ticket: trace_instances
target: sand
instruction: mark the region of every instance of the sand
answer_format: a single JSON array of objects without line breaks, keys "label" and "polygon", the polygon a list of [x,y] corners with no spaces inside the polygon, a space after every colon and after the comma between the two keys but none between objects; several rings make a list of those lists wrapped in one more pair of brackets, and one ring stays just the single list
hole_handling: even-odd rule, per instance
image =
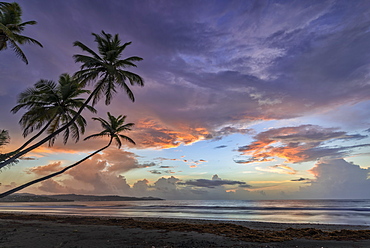
[{"label": "sand", "polygon": [[23,214],[10,214],[0,213],[0,247],[123,247],[141,247],[156,248],[161,247],[165,248],[176,247],[370,247],[370,226],[330,225],[306,224],[289,224],[254,222],[242,222],[172,219],[152,218],[121,218],[66,216],[35,215]]}]

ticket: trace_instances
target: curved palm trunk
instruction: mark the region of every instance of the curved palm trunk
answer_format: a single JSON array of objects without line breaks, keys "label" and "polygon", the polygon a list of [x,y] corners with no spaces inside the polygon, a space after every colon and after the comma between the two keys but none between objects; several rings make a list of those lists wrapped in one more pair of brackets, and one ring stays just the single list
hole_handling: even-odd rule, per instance
[{"label": "curved palm trunk", "polygon": [[56,115],[55,116],[51,118],[51,119],[37,134],[32,137],[27,141],[20,147],[16,150],[10,153],[10,154],[14,154],[19,152],[32,142],[34,140],[40,136],[50,125],[52,123],[53,119]]},{"label": "curved palm trunk", "polygon": [[111,138],[108,144],[104,147],[96,151],[88,156],[77,162],[57,172],[29,182],[10,190],[0,194],[0,198],[2,198],[9,195],[21,190],[32,185],[37,183],[51,178],[61,174],[70,169],[80,164],[86,160],[90,158],[96,154],[104,150],[110,146],[112,142],[112,138]]},{"label": "curved palm trunk", "polygon": [[75,121],[80,115],[83,110],[88,104],[99,89],[99,87],[97,87],[90,95],[74,117],[66,124],[62,127],[54,132],[35,144],[14,155],[3,162],[0,163],[0,169],[7,165],[12,163],[16,161],[16,159],[31,151],[47,142],[48,141],[63,131],[73,124]]}]

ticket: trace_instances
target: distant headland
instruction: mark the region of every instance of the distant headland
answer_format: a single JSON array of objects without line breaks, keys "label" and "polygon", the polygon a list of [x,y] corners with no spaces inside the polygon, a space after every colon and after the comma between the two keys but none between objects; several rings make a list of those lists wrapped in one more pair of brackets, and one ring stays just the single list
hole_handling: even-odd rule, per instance
[{"label": "distant headland", "polygon": [[133,197],[113,195],[83,195],[71,194],[49,195],[39,195],[24,193],[16,194],[10,195],[0,199],[0,202],[62,202],[85,201],[145,201],[164,200],[164,199],[152,197]]}]

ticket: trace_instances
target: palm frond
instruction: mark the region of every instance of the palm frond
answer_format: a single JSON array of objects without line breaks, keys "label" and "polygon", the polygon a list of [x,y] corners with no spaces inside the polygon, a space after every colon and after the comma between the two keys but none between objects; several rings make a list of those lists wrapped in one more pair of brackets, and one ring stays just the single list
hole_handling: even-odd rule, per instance
[{"label": "palm frond", "polygon": [[[91,49],[82,43],[83,42],[76,41],[73,44],[73,46],[76,46],[82,49],[82,50],[87,52],[91,54],[91,56],[92,54],[94,58],[98,60],[101,60],[100,56],[97,54]],[[73,57],[75,58],[74,55]]]},{"label": "palm frond", "polygon": [[9,40],[9,41],[11,45],[11,47],[15,53],[17,57],[18,57],[24,62],[27,64],[28,64],[28,61],[25,55],[18,45],[12,40]]}]

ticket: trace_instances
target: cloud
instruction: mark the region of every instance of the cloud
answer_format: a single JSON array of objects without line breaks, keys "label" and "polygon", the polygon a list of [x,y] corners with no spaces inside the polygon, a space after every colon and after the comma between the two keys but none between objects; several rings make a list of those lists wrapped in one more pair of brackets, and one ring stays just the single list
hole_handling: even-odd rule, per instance
[{"label": "cloud", "polygon": [[209,139],[216,140],[220,140],[224,137],[229,135],[238,133],[241,134],[249,134],[253,133],[253,129],[239,128],[238,128],[231,126],[227,126],[223,127],[219,130],[211,132],[206,138]]},{"label": "cloud", "polygon": [[28,160],[29,161],[36,160],[36,158],[30,157],[20,157],[19,160]]},{"label": "cloud", "polygon": [[306,178],[301,177],[297,179],[293,179],[290,181],[296,182],[309,181],[312,179]]},{"label": "cloud", "polygon": [[219,149],[226,148],[228,146],[224,145],[221,145],[214,148],[215,149]]},{"label": "cloud", "polygon": [[259,171],[269,172],[273,173],[282,174],[289,174],[293,175],[297,173],[297,171],[290,167],[286,165],[275,165],[273,166],[269,166],[266,168],[258,167],[254,168]]},{"label": "cloud", "polygon": [[347,146],[333,147],[322,146],[328,142],[339,141],[346,141],[350,140],[354,141],[366,138],[367,136],[358,134],[350,135],[343,131],[339,131],[334,128],[325,128],[315,125],[302,125],[295,127],[285,127],[272,129],[258,134],[254,137],[255,141],[248,145],[239,147],[238,150],[243,155],[247,155],[251,158],[244,160],[236,160],[235,163],[247,164],[247,163],[271,161],[276,157],[285,159],[285,162],[297,163],[302,162],[313,161],[322,157],[336,157],[343,156],[353,149],[363,147],[370,146],[370,144],[364,144]]},{"label": "cloud", "polygon": [[58,162],[54,162],[47,165],[34,167],[30,168],[27,171],[26,169],[26,173],[31,174],[33,173],[39,176],[45,176],[63,169],[62,163],[59,160]]},{"label": "cloud", "polygon": [[176,183],[180,181],[181,180],[173,176],[172,176],[168,178],[161,177],[163,178],[158,179],[154,184],[155,189],[160,191],[163,192],[173,193],[178,190],[177,189]]},{"label": "cloud", "polygon": [[39,190],[50,193],[54,193],[58,194],[69,193],[71,192],[71,189],[67,187],[62,185],[53,179],[49,179],[40,183],[42,184],[39,186],[38,187]]},{"label": "cloud", "polygon": [[168,127],[164,124],[162,124],[157,121],[149,119],[141,120],[136,126],[133,134],[136,139],[141,141],[138,145],[143,148],[147,147],[162,148],[160,149],[176,147],[182,144],[188,145],[203,139],[209,134],[205,129],[200,127],[189,129],[189,127],[181,125],[180,124],[176,126]]},{"label": "cloud", "polygon": [[[303,3],[298,4],[290,1],[277,6],[275,2],[253,4],[243,3],[212,3],[204,2],[200,4],[162,3],[153,4],[136,2],[103,4],[98,1],[80,1],[72,5],[59,1],[53,4],[44,3],[40,9],[25,1],[20,2],[29,15],[38,17],[38,24],[33,34],[37,40],[49,40],[54,46],[44,44],[44,48],[27,47],[28,54],[34,61],[29,69],[34,73],[14,73],[16,58],[4,64],[5,72],[2,90],[14,96],[20,89],[14,86],[21,84],[23,89],[41,78],[54,79],[63,71],[74,72],[78,68],[71,56],[77,52],[71,43],[78,40],[91,45],[92,41],[91,26],[99,30],[109,27],[109,32],[119,32],[124,40],[132,40],[131,53],[145,58],[136,71],[147,80],[147,85],[141,89],[134,88],[138,101],[133,105],[129,105],[125,97],[117,98],[110,107],[122,111],[122,106],[131,106],[123,111],[133,117],[139,128],[133,136],[141,148],[168,148],[196,142],[203,139],[218,139],[234,133],[249,134],[250,130],[239,128],[260,120],[284,119],[335,108],[340,105],[367,100],[369,87],[367,83],[368,54],[362,52],[367,46],[369,38],[366,32],[367,21],[358,17],[368,9],[365,3],[352,4],[331,2]],[[71,18],[57,24],[53,18],[65,16],[67,12]],[[343,22],[327,22],[327,15]],[[9,105],[10,99],[1,98],[5,105]],[[347,6],[351,11],[340,11]],[[283,13],[298,13],[287,16]]]},{"label": "cloud", "polygon": [[238,186],[241,188],[252,188],[252,186],[248,184],[243,184]]},{"label": "cloud", "polygon": [[338,199],[368,199],[370,196],[370,190],[369,192],[370,184],[369,175],[370,169],[361,168],[360,166],[348,162],[343,159],[336,159],[332,160],[328,160],[319,162],[310,170],[315,177],[315,179],[311,181],[311,185],[306,187],[302,187],[298,193],[302,197],[319,199],[317,198]]},{"label": "cloud", "polygon": [[185,182],[180,182],[177,184],[183,185],[187,185],[191,186],[209,188],[213,188],[226,185],[246,185],[246,183],[244,182],[239,181],[223,180],[216,175],[215,174],[212,178],[212,180],[205,179],[189,180]]},{"label": "cloud", "polygon": [[[39,189],[48,192],[56,193],[60,189],[62,193],[71,192],[87,194],[116,194],[123,195],[130,194],[130,185],[128,185],[125,178],[120,174],[130,170],[151,167],[156,165],[153,163],[139,163],[136,158],[136,155],[130,152],[117,149],[106,149],[102,154],[97,154],[90,159],[69,170],[61,176],[55,178],[49,182],[49,180],[42,183]],[[64,168],[60,161],[43,166],[35,167],[28,170],[28,173],[32,173],[38,175],[47,175]]]},{"label": "cloud", "polygon": [[162,174],[161,171],[155,170],[150,170],[149,172],[153,174]]},{"label": "cloud", "polygon": [[4,184],[4,186],[1,182],[0,185],[0,186],[5,188],[5,190],[8,190],[16,187],[17,185],[17,183],[13,182],[9,183],[11,184]]}]

